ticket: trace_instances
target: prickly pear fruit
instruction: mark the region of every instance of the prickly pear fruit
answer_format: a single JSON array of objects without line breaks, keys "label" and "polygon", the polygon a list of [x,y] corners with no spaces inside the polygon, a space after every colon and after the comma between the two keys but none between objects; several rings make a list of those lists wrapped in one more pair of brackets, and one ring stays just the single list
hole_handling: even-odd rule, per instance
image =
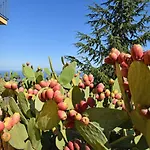
[{"label": "prickly pear fruit", "polygon": [[67,110],[68,106],[67,103],[63,102],[59,102],[61,103],[58,103],[58,109],[63,110]]},{"label": "prickly pear fruit", "polygon": [[58,110],[58,117],[62,120],[66,120],[67,119],[67,115],[65,111],[61,110]]},{"label": "prickly pear fruit", "polygon": [[81,122],[82,122],[86,125],[90,124],[89,123],[89,118],[85,117],[82,117]]},{"label": "prickly pear fruit", "polygon": [[131,48],[131,55],[133,60],[140,60],[142,58],[143,54],[143,50],[142,46],[138,44],[134,44]]},{"label": "prickly pear fruit", "polygon": [[0,121],[0,132],[3,131],[4,127],[5,129],[4,123],[5,122]]},{"label": "prickly pear fruit", "polygon": [[91,97],[88,97],[87,102],[87,103],[92,109],[96,104],[95,100]]},{"label": "prickly pear fruit", "polygon": [[12,119],[12,123],[13,125],[17,124],[20,120],[20,114],[16,112],[16,113],[13,114]]},{"label": "prickly pear fruit", "polygon": [[10,82],[6,82],[4,85],[5,88],[7,89],[11,89],[11,83]]},{"label": "prickly pear fruit", "polygon": [[54,93],[53,89],[49,88],[48,90],[47,88],[46,95],[47,99],[52,99],[54,95]]},{"label": "prickly pear fruit", "polygon": [[9,132],[5,132],[1,135],[1,139],[5,142],[8,142],[10,140],[11,136]]}]

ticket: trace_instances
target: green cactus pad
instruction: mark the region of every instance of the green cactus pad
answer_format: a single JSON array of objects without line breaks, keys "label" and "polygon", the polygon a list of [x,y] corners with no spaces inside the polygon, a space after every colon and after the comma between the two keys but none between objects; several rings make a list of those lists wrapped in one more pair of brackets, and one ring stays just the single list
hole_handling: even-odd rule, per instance
[{"label": "green cactus pad", "polygon": [[19,106],[25,116],[29,117],[33,116],[31,114],[29,103],[26,99],[26,98],[23,92],[19,92],[18,94],[18,98]]},{"label": "green cactus pad", "polygon": [[62,85],[66,85],[71,82],[73,78],[75,73],[76,63],[77,62],[72,62],[72,63],[68,65],[68,66],[63,69],[59,77],[58,78],[59,83]]},{"label": "green cactus pad", "polygon": [[80,102],[80,101],[84,99],[85,95],[85,93],[77,86],[75,86],[70,90],[69,95],[69,96],[72,101],[73,106],[76,107],[74,106]]},{"label": "green cactus pad", "polygon": [[[40,99],[39,101],[38,95],[39,94],[37,94],[35,98],[35,109],[39,111],[41,111],[42,108],[44,104],[43,101],[42,103]],[[43,89],[38,92],[39,93],[40,92],[44,90]]]},{"label": "green cactus pad", "polygon": [[20,123],[17,123],[17,124],[13,126],[13,127],[9,132],[11,136],[10,141],[9,139],[9,144],[13,147],[17,149],[24,149],[26,145],[25,142],[25,141],[28,137],[28,135],[26,129],[24,125]]},{"label": "green cactus pad", "polygon": [[115,79],[112,89],[114,90],[118,90],[119,94],[121,92],[120,87],[118,81],[118,79]]},{"label": "green cactus pad", "polygon": [[0,96],[5,89],[4,87],[5,81],[4,80],[0,79]]},{"label": "green cactus pad", "polygon": [[79,74],[75,77],[73,77],[72,82],[74,86],[78,86],[79,84],[80,79]]},{"label": "green cactus pad", "polygon": [[81,122],[79,121],[75,121],[75,126],[78,131],[90,146],[92,146],[93,149],[98,150],[108,150],[106,146],[107,145],[107,141],[108,141],[103,132],[102,129],[97,123],[91,122],[87,125],[85,125]]},{"label": "green cactus pad", "polygon": [[30,139],[32,144],[35,150],[36,149],[41,149],[42,147],[41,143],[41,139],[40,130],[35,127],[35,118],[31,118],[29,121],[27,128],[28,134],[29,135],[29,139]]},{"label": "green cactus pad", "polygon": [[143,63],[142,62],[134,61],[131,65],[129,69],[128,75],[128,79],[130,90],[132,97],[132,99],[136,105],[141,104],[139,105],[146,106],[150,106],[150,99],[149,101],[150,95],[150,90],[149,86],[150,82],[150,71],[148,67]]},{"label": "green cactus pad", "polygon": [[10,97],[9,102],[10,107],[12,112],[14,113],[17,112],[19,113],[21,117],[21,121],[27,125],[28,123],[27,119],[25,117],[17,104],[14,99],[15,98]]},{"label": "green cactus pad", "polygon": [[116,109],[104,108],[90,108],[88,109],[84,112],[85,117],[86,116],[88,116],[89,120],[93,122],[93,121],[99,123],[100,127],[104,129],[104,131],[108,133],[108,132],[112,130],[116,127],[117,127],[128,120],[129,120],[128,114],[125,111]]},{"label": "green cactus pad", "polygon": [[35,72],[36,83],[40,83],[41,80],[42,82],[43,78],[43,72],[39,71],[40,72]]},{"label": "green cactus pad", "polygon": [[57,105],[54,101],[50,100],[46,102],[44,103],[46,104],[44,104],[42,109],[40,113],[38,114],[36,122],[37,127],[42,130],[48,130],[52,129],[52,128],[57,126],[60,120],[58,117],[58,113],[57,115],[58,109]]},{"label": "green cactus pad", "polygon": [[90,91],[90,87],[88,85],[84,90],[85,95],[85,99],[87,99],[89,97]]},{"label": "green cactus pad", "polygon": [[72,103],[72,100],[69,98],[65,98],[64,102],[67,103],[68,107],[67,110],[74,109],[74,107]]},{"label": "green cactus pad", "polygon": [[35,81],[35,74],[33,70],[30,66],[25,66],[23,67],[22,68],[22,72],[24,76],[32,81]]},{"label": "green cactus pad", "polygon": [[44,72],[49,76],[51,75],[51,73],[49,69],[50,68],[44,68]]},{"label": "green cactus pad", "polygon": [[27,140],[25,146],[24,150],[34,150],[30,141],[31,140]]}]

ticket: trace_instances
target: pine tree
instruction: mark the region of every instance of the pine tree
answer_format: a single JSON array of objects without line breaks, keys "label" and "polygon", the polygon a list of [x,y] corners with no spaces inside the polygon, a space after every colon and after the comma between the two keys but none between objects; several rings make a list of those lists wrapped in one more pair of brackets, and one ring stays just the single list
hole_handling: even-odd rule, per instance
[{"label": "pine tree", "polygon": [[[121,51],[128,52],[128,50],[133,44],[137,43],[143,45],[141,46],[146,46],[148,41],[150,41],[150,17],[147,12],[150,7],[150,0],[107,0],[107,2],[99,4],[94,4],[93,6],[89,6],[90,13],[87,16],[89,19],[88,23],[91,29],[91,33],[87,34],[80,32],[77,33],[77,37],[79,40],[75,45],[78,49],[78,56],[85,55],[79,59],[72,56],[65,56],[66,60],[72,61],[74,60],[78,62],[79,67],[84,73],[89,72],[93,69],[92,62],[97,66],[95,69],[99,69],[100,72],[105,70],[106,66],[103,69],[103,60],[108,54],[111,48],[115,47]],[[108,72],[106,70],[105,73],[108,74],[113,69],[109,67]],[[109,75],[112,76],[113,74]]]}]

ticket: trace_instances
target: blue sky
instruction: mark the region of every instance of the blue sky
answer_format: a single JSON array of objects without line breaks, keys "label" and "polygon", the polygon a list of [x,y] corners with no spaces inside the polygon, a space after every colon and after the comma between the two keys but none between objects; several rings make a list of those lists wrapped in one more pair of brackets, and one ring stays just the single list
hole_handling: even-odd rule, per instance
[{"label": "blue sky", "polygon": [[[36,68],[37,66],[44,67],[49,67],[48,60],[48,56],[50,56],[55,70],[61,70],[62,65],[60,59],[61,56],[68,55],[72,55],[76,56],[77,52],[77,48],[75,48],[73,44],[77,41],[76,36],[76,32],[79,31],[86,33],[90,32],[89,31],[89,26],[84,25],[88,18],[85,17],[88,11],[86,7],[94,2],[99,2],[99,0],[78,0],[74,1],[70,0],[20,0],[22,1],[14,0],[8,0],[8,14],[9,20],[7,26],[0,26],[0,70],[21,70],[22,63],[29,62]],[[150,43],[147,48],[150,49]]]}]

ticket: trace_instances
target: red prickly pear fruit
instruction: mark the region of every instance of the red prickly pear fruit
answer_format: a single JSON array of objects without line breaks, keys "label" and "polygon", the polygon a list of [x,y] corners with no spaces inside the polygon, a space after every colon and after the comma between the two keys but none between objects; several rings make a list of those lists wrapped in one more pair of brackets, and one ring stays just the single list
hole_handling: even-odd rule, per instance
[{"label": "red prickly pear fruit", "polygon": [[81,99],[79,106],[80,104],[80,107],[83,113],[86,109],[87,109],[88,105],[86,101],[82,100]]},{"label": "red prickly pear fruit", "polygon": [[129,86],[128,81],[125,81],[123,84],[125,90],[129,90]]},{"label": "red prickly pear fruit", "polygon": [[103,83],[100,83],[96,86],[99,88],[100,87],[104,89],[105,87]]},{"label": "red prickly pear fruit", "polygon": [[118,100],[114,98],[112,101],[112,104],[116,105],[116,104]]},{"label": "red prickly pear fruit", "polygon": [[128,69],[126,68],[122,68],[121,71],[122,77],[127,77],[128,75]]},{"label": "red prickly pear fruit", "polygon": [[114,61],[116,61],[118,57],[116,53],[112,52],[110,54],[109,52],[109,57]]},{"label": "red prickly pear fruit", "polygon": [[81,149],[80,146],[81,148],[81,143],[78,141],[76,140],[73,142],[75,150],[81,150]]},{"label": "red prickly pear fruit", "polygon": [[74,74],[74,77],[77,77],[78,75],[79,74]]},{"label": "red prickly pear fruit", "polygon": [[65,111],[61,110],[58,110],[58,117],[62,120],[66,120],[67,119],[67,115]]},{"label": "red prickly pear fruit", "polygon": [[91,148],[87,145],[85,145],[85,150],[91,150]]},{"label": "red prickly pear fruit", "polygon": [[57,80],[54,80],[54,79],[50,81],[50,83],[49,87],[53,88],[53,87],[57,85]]},{"label": "red prickly pear fruit", "polygon": [[54,93],[54,97],[61,94],[62,93],[58,90],[57,89]]},{"label": "red prickly pear fruit", "polygon": [[122,62],[121,62],[120,66],[123,68],[128,68],[129,67],[127,63],[124,61]]},{"label": "red prickly pear fruit", "polygon": [[110,85],[113,85],[114,84],[114,80],[112,79],[110,79],[109,82]]},{"label": "red prickly pear fruit", "polygon": [[30,62],[26,62],[26,65],[29,66],[30,64]]},{"label": "red prickly pear fruit", "polygon": [[28,89],[28,94],[33,94],[33,92],[34,94],[33,89],[29,88],[31,89]]},{"label": "red prickly pear fruit", "polygon": [[96,98],[98,101],[99,97],[99,94],[96,94]]},{"label": "red prickly pear fruit", "polygon": [[141,60],[141,59],[143,55],[143,50],[142,46],[138,44],[134,44],[131,48],[131,55],[133,60]]},{"label": "red prickly pear fruit", "polygon": [[110,96],[110,91],[111,90],[107,89],[105,91],[105,96],[108,97]]},{"label": "red prickly pear fruit", "polygon": [[42,99],[46,101],[47,97],[46,96],[46,90],[43,90],[41,94]]},{"label": "red prickly pear fruit", "polygon": [[121,52],[118,57],[118,63],[120,63],[120,64],[125,60],[124,55],[125,57],[125,53],[123,52]]},{"label": "red prickly pear fruit", "polygon": [[117,99],[121,99],[122,95],[121,93],[117,93],[116,95],[115,93],[115,98]]},{"label": "red prickly pear fruit", "polygon": [[72,110],[69,111],[69,116],[71,117],[75,117],[77,113],[77,111],[76,111],[72,109]]},{"label": "red prickly pear fruit", "polygon": [[53,89],[47,89],[46,94],[47,99],[53,99],[54,93]]},{"label": "red prickly pear fruit", "polygon": [[150,50],[149,50],[145,52],[143,56],[144,63],[147,65],[150,65]]},{"label": "red prickly pear fruit", "polygon": [[91,89],[94,87],[94,84],[92,83],[89,85]]},{"label": "red prickly pear fruit", "polygon": [[16,90],[18,87],[17,83],[12,83],[11,85],[11,89],[14,90]]},{"label": "red prickly pear fruit", "polygon": [[0,132],[4,130],[5,127],[4,122],[0,121]]},{"label": "red prickly pear fruit", "polygon": [[87,103],[92,109],[96,104],[95,100],[91,97],[88,97],[87,102]]},{"label": "red prickly pear fruit", "polygon": [[92,84],[94,81],[94,76],[91,74],[89,74],[88,79]]},{"label": "red prickly pear fruit", "polygon": [[41,88],[42,87],[38,84],[36,84],[34,86],[36,90],[37,88],[38,92]]},{"label": "red prickly pear fruit", "polygon": [[47,82],[43,80],[44,81],[40,81],[40,83],[39,83],[41,87],[46,87],[47,86]]},{"label": "red prickly pear fruit", "polygon": [[67,145],[66,147],[65,145],[64,150],[70,150],[70,149]]},{"label": "red prickly pear fruit", "polygon": [[118,56],[120,55],[120,51],[118,49],[114,48],[113,49],[112,47],[111,52],[114,53]]},{"label": "red prickly pear fruit", "polygon": [[34,89],[33,92],[34,95],[37,95],[38,94],[38,90],[36,89]]},{"label": "red prickly pear fruit", "polygon": [[87,74],[84,74],[83,77],[83,79],[85,82],[90,80],[89,79],[89,78]]},{"label": "red prickly pear fruit", "polygon": [[99,98],[100,100],[104,100],[105,98],[105,93],[100,93],[100,97]]},{"label": "red prickly pear fruit", "polygon": [[13,125],[17,124],[20,120],[20,114],[16,112],[16,113],[13,114],[12,119],[12,123]]},{"label": "red prickly pear fruit", "polygon": [[119,93],[118,92],[118,90],[116,89],[112,92],[115,94]]},{"label": "red prickly pear fruit", "polygon": [[54,91],[60,90],[61,88],[60,84],[57,83],[53,88]]},{"label": "red prickly pear fruit", "polygon": [[148,109],[141,109],[140,112],[140,114],[146,116],[148,113]]},{"label": "red prickly pear fruit", "polygon": [[12,126],[13,126],[12,122],[12,118],[8,117],[5,119],[4,125],[7,130],[11,130]]},{"label": "red prickly pear fruit", "polygon": [[90,124],[89,123],[89,118],[85,117],[82,117],[81,122],[82,122],[86,125]]},{"label": "red prickly pear fruit", "polygon": [[82,115],[79,113],[77,113],[75,117],[76,120],[80,121],[82,119]]},{"label": "red prickly pear fruit", "polygon": [[74,146],[72,141],[69,141],[68,144],[68,146],[70,150],[74,150]]},{"label": "red prickly pear fruit", "polygon": [[64,98],[64,96],[60,94],[58,96],[57,94],[54,98],[55,102],[58,103],[63,102]]},{"label": "red prickly pear fruit", "polygon": [[88,80],[83,83],[87,86],[90,86],[91,82]]},{"label": "red prickly pear fruit", "polygon": [[80,104],[75,104],[75,109],[77,112],[81,112]]},{"label": "red prickly pear fruit", "polygon": [[5,88],[7,89],[11,89],[11,83],[10,82],[6,82],[4,85]]},{"label": "red prickly pear fruit", "polygon": [[116,103],[116,106],[121,107],[122,107],[123,101],[122,100],[118,100]]},{"label": "red prickly pear fruit", "polygon": [[21,87],[17,90],[20,92],[24,92],[24,89],[25,88]]},{"label": "red prickly pear fruit", "polygon": [[104,60],[105,63],[107,64],[114,65],[114,60],[112,60],[108,55]]},{"label": "red prickly pear fruit", "polygon": [[80,88],[84,89],[85,87],[84,83],[80,82],[79,85]]},{"label": "red prickly pear fruit", "polygon": [[66,128],[71,128],[69,129],[74,128],[74,121],[68,121],[65,125]]},{"label": "red prickly pear fruit", "polygon": [[1,136],[2,141],[7,142],[10,140],[11,136],[9,132],[4,132]]},{"label": "red prickly pear fruit", "polygon": [[61,102],[59,103],[58,104],[58,109],[63,110],[67,110],[68,106],[66,102]]},{"label": "red prickly pear fruit", "polygon": [[97,87],[97,93],[99,93],[103,92],[104,88],[100,87]]}]

